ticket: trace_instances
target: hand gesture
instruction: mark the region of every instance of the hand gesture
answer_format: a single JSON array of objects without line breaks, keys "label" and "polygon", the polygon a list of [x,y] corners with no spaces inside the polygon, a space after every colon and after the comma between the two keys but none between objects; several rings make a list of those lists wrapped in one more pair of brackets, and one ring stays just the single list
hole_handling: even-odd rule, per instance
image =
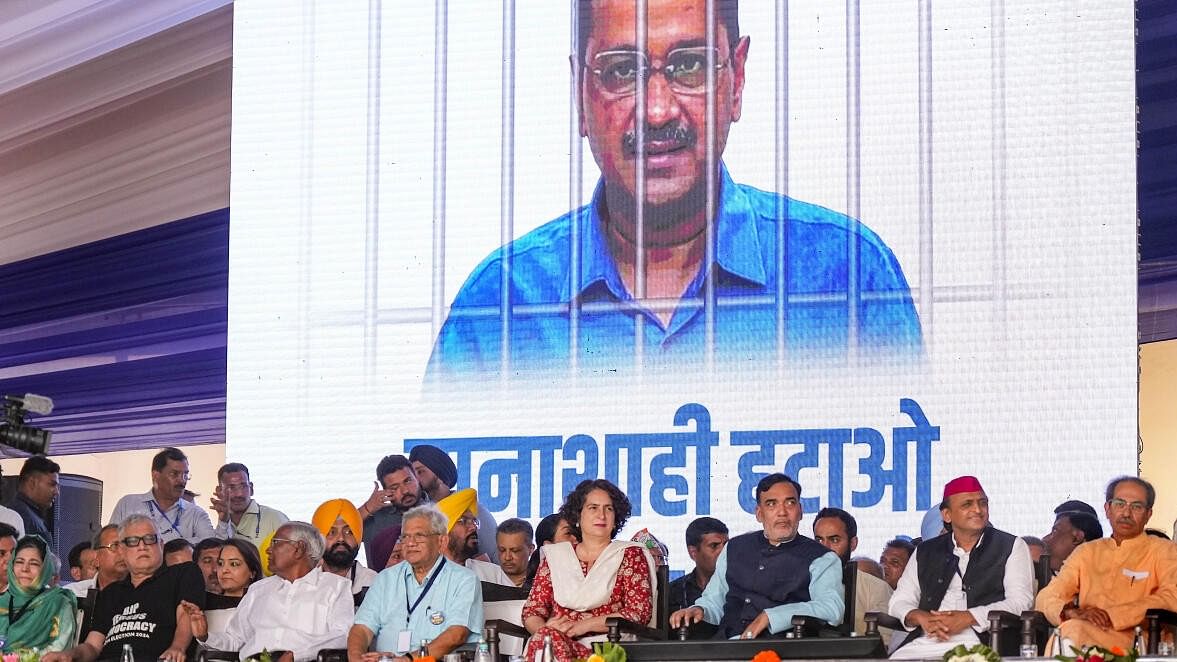
[{"label": "hand gesture", "polygon": [[212,507],[217,514],[218,522],[224,522],[229,520],[228,500],[223,497],[219,483],[215,488],[212,496],[210,499]]},{"label": "hand gesture", "polygon": [[200,607],[188,601],[181,601],[180,605],[188,617],[192,634],[199,640],[203,641],[207,638],[208,628],[206,617]]},{"label": "hand gesture", "polygon": [[969,611],[965,610],[955,610],[953,611],[931,611],[933,618],[938,620],[940,627],[945,639],[961,632],[977,624],[975,619]]},{"label": "hand gesture", "polygon": [[171,647],[160,654],[158,661],[175,662],[185,662],[185,653],[184,649],[176,647]]},{"label": "hand gesture", "polygon": [[391,505],[391,500],[389,491],[384,489],[378,481],[374,481],[375,488],[367,500],[364,505],[364,509],[368,514],[373,514],[382,509]]},{"label": "hand gesture", "polygon": [[704,615],[702,607],[691,606],[672,613],[669,619],[669,623],[672,628],[678,628],[684,626],[688,626],[703,620]]},{"label": "hand gesture", "polygon": [[746,626],[740,637],[742,639],[754,639],[760,636],[769,626],[769,620],[766,612],[762,611],[753,621]]},{"label": "hand gesture", "polygon": [[1069,614],[1069,618],[1082,620],[1090,622],[1101,628],[1110,629],[1113,627],[1112,621],[1110,615],[1104,610],[1097,607],[1078,607],[1070,610]]}]

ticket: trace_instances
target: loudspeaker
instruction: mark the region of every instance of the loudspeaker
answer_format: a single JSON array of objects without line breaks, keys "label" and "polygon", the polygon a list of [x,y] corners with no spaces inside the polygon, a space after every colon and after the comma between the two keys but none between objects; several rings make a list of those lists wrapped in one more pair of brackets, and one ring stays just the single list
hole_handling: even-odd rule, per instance
[{"label": "loudspeaker", "polygon": [[[73,546],[82,541],[90,541],[103,524],[101,520],[102,506],[102,481],[86,476],[62,473],[58,475],[60,494],[49,514],[48,524],[55,537],[55,543],[52,548],[62,564],[60,575],[63,582],[73,581],[69,571],[68,553]],[[15,496],[19,480],[18,476],[4,476],[0,485],[0,501],[7,503]]]}]

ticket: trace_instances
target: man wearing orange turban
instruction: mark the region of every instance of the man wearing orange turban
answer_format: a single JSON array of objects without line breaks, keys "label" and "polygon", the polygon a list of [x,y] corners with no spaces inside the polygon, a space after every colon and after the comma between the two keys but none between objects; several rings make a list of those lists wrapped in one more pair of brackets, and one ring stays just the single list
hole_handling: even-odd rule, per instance
[{"label": "man wearing orange turban", "polygon": [[363,537],[363,521],[356,507],[347,499],[332,499],[321,504],[316,510],[312,518],[312,523],[326,538],[326,547],[321,563],[323,570],[343,577],[351,581],[354,604],[358,609],[368,588],[375,580],[377,572],[358,563],[357,559],[360,543]]}]

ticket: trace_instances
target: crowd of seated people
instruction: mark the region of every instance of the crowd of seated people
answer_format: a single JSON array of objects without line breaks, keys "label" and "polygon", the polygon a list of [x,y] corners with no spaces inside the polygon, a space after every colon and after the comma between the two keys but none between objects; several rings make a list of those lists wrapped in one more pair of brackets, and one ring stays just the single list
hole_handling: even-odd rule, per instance
[{"label": "crowd of seated people", "polygon": [[[326,500],[304,523],[257,502],[247,466],[234,462],[221,467],[211,515],[186,499],[189,462],[179,449],[165,448],[152,459],[150,491],[120,498],[113,521],[68,553],[71,582],[61,586],[44,505],[56,499],[58,465],[38,455],[28,459],[13,508],[0,514],[0,637],[5,652],[37,648],[47,662],[83,662],[120,657],[128,644],[136,658],[183,662],[203,648],[251,656],[265,650],[278,653],[277,662],[313,661],[322,649],[336,649],[351,661],[405,660],[473,649],[484,635],[483,586],[498,584],[526,595],[516,621],[532,635],[525,645],[526,660],[548,646],[558,661],[586,658],[611,617],[654,626],[660,564],[666,564],[666,547],[644,529],[631,541],[618,538],[632,510],[627,496],[609,480],[584,480],[537,526],[513,517],[496,526],[472,489],[455,489],[457,470],[450,456],[431,446],[417,446],[409,456],[391,455],[379,461],[374,494],[358,507],[344,498]],[[714,517],[699,517],[686,527],[685,544],[694,568],[666,585],[669,627],[691,638],[751,639],[784,635],[796,616],[813,617],[835,627],[852,615],[854,632],[865,633],[867,613],[893,616],[894,631],[882,627],[883,646],[895,660],[937,657],[958,644],[988,643],[988,612],[1038,610],[1059,634],[1051,643],[1056,653],[1092,644],[1130,648],[1147,609],[1177,610],[1177,545],[1146,529],[1156,497],[1152,484],[1135,477],[1116,478],[1107,487],[1103,512],[1112,534],[1105,538],[1098,511],[1086,503],[1068,500],[1055,510],[1052,528],[1041,539],[1002,531],[988,521],[989,496],[974,476],[950,480],[914,540],[900,535],[886,543],[878,559],[859,557],[858,521],[839,507],[803,513],[800,483],[780,473],[765,476],[754,489],[756,530],[740,533]],[[1039,591],[1032,564],[1040,554],[1049,556],[1046,587]],[[854,575],[853,604],[846,605],[845,573]],[[366,540],[368,565],[359,558]]]}]

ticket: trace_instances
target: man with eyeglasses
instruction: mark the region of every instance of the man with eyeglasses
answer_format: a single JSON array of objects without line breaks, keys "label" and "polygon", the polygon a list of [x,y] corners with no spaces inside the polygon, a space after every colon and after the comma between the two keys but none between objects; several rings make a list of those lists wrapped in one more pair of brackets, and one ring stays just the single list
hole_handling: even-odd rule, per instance
[{"label": "man with eyeglasses", "polygon": [[207,538],[216,536],[208,513],[198,505],[182,498],[189,479],[189,464],[186,455],[178,449],[170,447],[162,450],[153,457],[151,469],[152,487],[147,493],[126,495],[117,502],[110,521],[117,524],[133,514],[145,514],[154,521],[164,542],[177,538],[185,538],[194,545]]},{"label": "man with eyeglasses", "polygon": [[79,608],[83,610],[84,619],[78,631],[84,635],[90,630],[93,618],[93,607],[97,594],[108,586],[125,578],[129,571],[120,550],[118,525],[108,524],[100,529],[91,542],[91,546],[95,554],[96,574],[92,577],[66,586],[74,591],[79,601]]},{"label": "man with eyeglasses", "polygon": [[248,541],[260,549],[263,541],[290,519],[283,513],[273,508],[261,504],[254,499],[254,487],[250,479],[248,467],[241,463],[227,463],[218,470],[218,483],[211,501],[212,506],[217,515],[216,536],[225,539],[234,537]]},{"label": "man with eyeglasses", "polygon": [[943,521],[951,525],[948,532],[922,542],[906,566],[889,604],[889,613],[911,629],[890,657],[894,659],[920,659],[937,658],[958,645],[970,647],[981,642],[999,650],[999,642],[989,640],[988,612],[998,610],[1018,614],[1030,608],[1034,599],[1034,579],[1028,547],[1022,539],[992,526],[989,520],[989,499],[976,476],[960,476],[945,484],[940,510]]},{"label": "man with eyeglasses", "polygon": [[477,516],[478,509],[477,494],[475,490],[468,488],[453,493],[437,503],[437,508],[446,516],[448,529],[446,543],[442,552],[448,559],[469,569],[482,581],[508,586],[515,585],[499,565],[477,557],[479,553],[480,522]]},{"label": "man with eyeglasses", "polygon": [[79,645],[65,651],[43,654],[42,662],[92,662],[97,659],[115,660],[120,658],[124,644],[129,644],[136,659],[184,662],[186,650],[192,639],[189,620],[180,604],[185,601],[203,606],[205,594],[203,581],[197,568],[192,562],[164,567],[162,539],[152,519],[145,514],[132,514],[118,528],[118,549],[129,571],[126,577],[107,586],[98,594],[92,623]]},{"label": "man with eyeglasses", "polygon": [[1155,488],[1147,481],[1133,476],[1122,476],[1111,481],[1106,488],[1104,511],[1111,526],[1111,537],[1085,542],[1073,551],[1056,576],[1038,595],[1035,606],[1053,625],[1058,625],[1061,637],[1077,650],[1093,644],[1111,649],[1115,645],[1127,650],[1132,647],[1135,627],[1143,623],[1147,609],[1177,610],[1177,547],[1170,541],[1144,534],[1156,497]]},{"label": "man with eyeglasses", "polygon": [[410,462],[404,455],[396,454],[386,456],[379,462],[376,471],[375,487],[367,501],[359,506],[358,511],[362,518],[363,538],[367,552],[367,565],[372,568],[376,565],[373,556],[373,542],[378,534],[392,526],[399,525],[405,512],[418,505],[429,501],[429,497],[422,488]]},{"label": "man with eyeglasses", "polygon": [[[428,370],[436,386],[447,376],[514,370],[567,371],[573,357],[582,375],[632,368],[639,346],[644,369],[699,365],[711,348],[719,361],[753,367],[776,359],[779,340],[805,360],[844,357],[851,345],[905,358],[921,353],[921,327],[900,264],[881,238],[856,220],[824,208],[735,183],[722,159],[731,125],[740,119],[751,38],[740,35],[737,0],[716,1],[713,48],[709,45],[706,0],[648,0],[644,44],[636,38],[635,3],[631,0],[580,0],[578,23],[579,33],[572,63],[580,135],[586,138],[602,174],[589,204],[530,232],[488,256],[466,280],[435,343]],[[509,326],[502,323],[500,309],[505,300],[513,307]],[[503,294],[503,270],[509,269],[509,292]],[[857,282],[849,285],[847,273],[857,273]]]},{"label": "man with eyeglasses", "polygon": [[393,658],[394,662],[410,662],[424,640],[429,640],[428,653],[433,659],[440,659],[463,644],[478,642],[484,624],[481,585],[473,572],[446,558],[442,552],[447,532],[447,517],[431,504],[416,507],[405,513],[402,524],[403,561],[379,574],[358,611],[347,639],[348,662],[373,662],[386,656]]},{"label": "man with eyeglasses", "polygon": [[321,648],[342,648],[354,614],[350,584],[344,578],[323,571],[319,563],[324,551],[324,538],[314,526],[306,522],[290,521],[277,530],[267,551],[269,568],[274,574],[251,584],[223,632],[210,632],[202,609],[196,604],[183,605],[191,619],[194,636],[215,650],[239,651],[241,659],[253,657],[265,650],[289,650],[277,662],[305,662],[315,660]]}]

